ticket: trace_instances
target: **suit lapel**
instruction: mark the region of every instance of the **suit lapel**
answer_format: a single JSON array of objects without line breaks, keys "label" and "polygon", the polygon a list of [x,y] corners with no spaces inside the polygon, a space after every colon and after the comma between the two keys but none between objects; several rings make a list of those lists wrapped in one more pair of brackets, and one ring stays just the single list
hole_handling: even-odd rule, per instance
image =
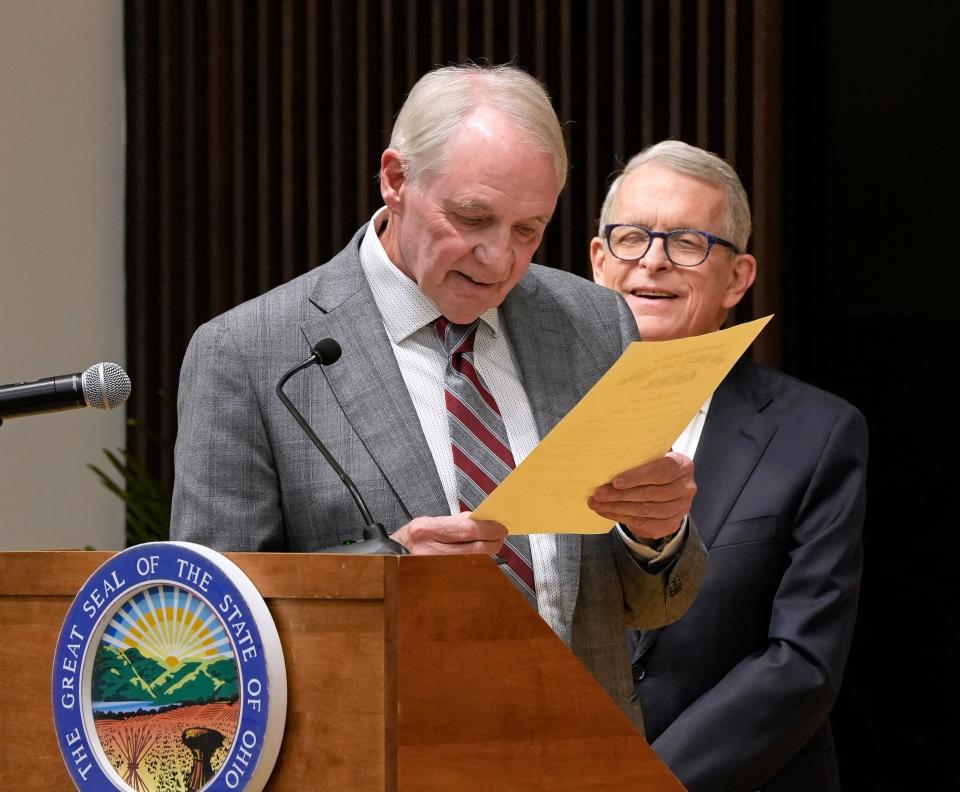
[{"label": "suit lapel", "polygon": [[[583,361],[574,357],[573,350],[586,348],[592,356],[593,350],[589,345],[576,343],[570,339],[570,328],[560,324],[561,313],[553,304],[546,290],[538,289],[536,277],[529,273],[510,293],[501,307],[501,313],[541,439],[561,420],[594,383],[582,382]],[[561,586],[561,608],[564,624],[571,624],[579,589],[581,550],[581,540],[579,535],[557,535],[557,547]]]},{"label": "suit lapel", "polygon": [[698,486],[692,512],[705,547],[709,548],[777,429],[777,424],[764,416],[762,412],[772,398],[769,393],[751,383],[750,371],[755,366],[750,360],[740,360],[714,394],[695,456],[695,476]]},{"label": "suit lapel", "polygon": [[371,291],[360,267],[358,252],[365,226],[343,252],[320,268],[318,282],[309,300],[319,310],[300,327],[311,347],[322,338],[331,337],[340,343],[344,354],[337,365],[321,368],[345,416],[410,516],[446,514],[449,510],[438,474]]},{"label": "suit lapel", "polygon": [[570,384],[574,373],[566,363],[571,346],[568,330],[565,337],[559,321],[559,314],[545,290],[538,289],[536,279],[529,274],[511,291],[502,305],[501,313],[541,439],[569,412],[583,394],[571,391]]},{"label": "suit lapel", "polygon": [[[741,358],[715,392],[695,455],[695,477],[698,487],[691,512],[705,546],[709,549],[719,531],[777,429],[777,424],[763,415],[762,410],[772,401],[770,394],[752,382],[751,371],[756,368],[750,360]],[[668,628],[628,632],[631,663],[642,657],[654,646],[662,631]]]}]

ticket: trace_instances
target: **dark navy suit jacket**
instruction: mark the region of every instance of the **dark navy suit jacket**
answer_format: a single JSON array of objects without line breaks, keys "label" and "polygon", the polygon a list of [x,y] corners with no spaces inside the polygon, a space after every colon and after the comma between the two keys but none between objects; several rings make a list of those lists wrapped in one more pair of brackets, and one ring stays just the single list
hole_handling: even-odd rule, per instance
[{"label": "dark navy suit jacket", "polygon": [[867,432],[863,415],[844,400],[778,372],[742,359],[715,392],[695,456],[695,476],[699,486],[692,512],[710,556],[706,579],[691,609],[677,622],[662,629],[630,634],[635,683],[651,745],[691,792],[731,792],[757,789],[798,792],[826,792],[839,789],[836,756],[828,717],[839,688],[855,622],[862,565],[861,535],[865,504]]}]

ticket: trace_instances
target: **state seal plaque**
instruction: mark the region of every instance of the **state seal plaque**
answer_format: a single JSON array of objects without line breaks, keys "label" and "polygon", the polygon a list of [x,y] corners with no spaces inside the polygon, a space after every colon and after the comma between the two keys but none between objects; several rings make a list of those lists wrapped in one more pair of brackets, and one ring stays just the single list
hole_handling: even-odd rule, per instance
[{"label": "state seal plaque", "polygon": [[286,710],[286,673],[277,629],[262,597],[241,569],[223,555],[204,546],[183,542],[157,542],[136,545],[113,556],[86,581],[71,605],[61,630],[54,660],[52,695],[55,724],[62,756],[78,790],[120,790],[124,792],[185,792],[263,789],[280,749]]}]

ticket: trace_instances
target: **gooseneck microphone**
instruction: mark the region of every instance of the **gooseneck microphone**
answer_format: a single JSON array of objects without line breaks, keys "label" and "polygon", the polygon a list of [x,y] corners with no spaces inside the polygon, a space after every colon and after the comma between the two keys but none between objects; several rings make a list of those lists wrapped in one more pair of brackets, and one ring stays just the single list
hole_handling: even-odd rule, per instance
[{"label": "gooseneck microphone", "polygon": [[125,403],[131,392],[130,378],[118,364],[106,362],[95,364],[82,373],[70,374],[50,377],[31,382],[20,382],[0,386],[0,419],[6,419],[86,407],[92,407],[109,411]]},{"label": "gooseneck microphone", "polygon": [[346,487],[354,500],[366,524],[363,534],[363,540],[352,542],[318,551],[328,553],[398,555],[405,555],[409,553],[408,549],[388,536],[383,525],[375,521],[354,483],[319,439],[308,423],[283,391],[283,387],[292,376],[314,364],[322,366],[334,364],[340,357],[342,352],[340,345],[333,339],[327,338],[319,341],[313,346],[311,356],[289,370],[281,377],[276,386],[276,392],[278,397],[314,445],[318,449]]}]

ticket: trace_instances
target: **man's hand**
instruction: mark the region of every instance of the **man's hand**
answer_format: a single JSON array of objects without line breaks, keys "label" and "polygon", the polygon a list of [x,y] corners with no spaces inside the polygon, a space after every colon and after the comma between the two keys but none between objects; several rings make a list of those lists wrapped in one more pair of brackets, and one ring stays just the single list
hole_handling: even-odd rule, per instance
[{"label": "man's hand", "polygon": [[689,513],[697,487],[693,477],[693,461],[684,455],[671,451],[661,458],[619,474],[609,483],[598,488],[588,500],[589,507],[600,515],[625,526],[639,539],[656,540],[670,535],[677,530],[684,516]]},{"label": "man's hand", "polygon": [[486,520],[472,520],[469,512],[464,512],[458,515],[439,517],[418,517],[405,525],[392,534],[392,538],[407,548],[411,554],[438,554],[467,553],[493,555],[499,552],[508,532],[505,526],[497,522]]}]

